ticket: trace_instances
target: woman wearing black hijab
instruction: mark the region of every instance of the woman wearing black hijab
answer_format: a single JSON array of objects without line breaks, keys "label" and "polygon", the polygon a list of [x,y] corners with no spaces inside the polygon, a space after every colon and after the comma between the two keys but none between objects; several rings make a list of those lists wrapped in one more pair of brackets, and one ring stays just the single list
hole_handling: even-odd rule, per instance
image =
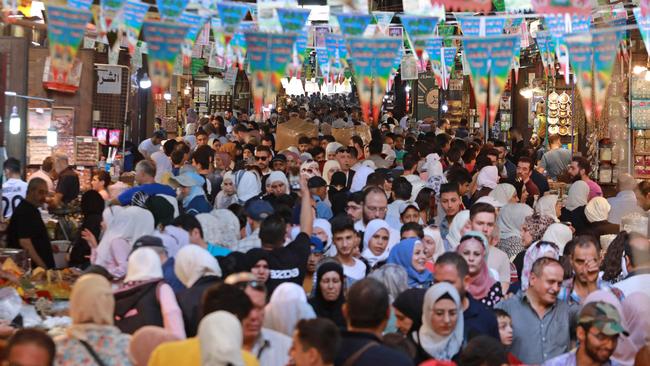
[{"label": "woman wearing black hijab", "polygon": [[[83,219],[79,234],[85,229],[89,229],[96,238],[100,238],[102,215],[105,205],[105,201],[97,191],[89,190],[82,195],[80,207],[83,215]],[[87,242],[80,235],[72,246],[70,253],[69,266],[84,269],[90,265],[90,261],[91,249]]]},{"label": "woman wearing black hijab", "polygon": [[341,309],[345,301],[344,294],[344,279],[343,268],[338,262],[324,262],[318,268],[316,274],[316,283],[309,302],[318,317],[331,319],[339,328],[346,328],[346,322]]},{"label": "woman wearing black hijab", "polygon": [[404,291],[397,296],[393,303],[393,306],[397,321],[396,325],[400,333],[407,336],[412,332],[418,330],[422,323],[422,311],[426,289],[413,288]]}]

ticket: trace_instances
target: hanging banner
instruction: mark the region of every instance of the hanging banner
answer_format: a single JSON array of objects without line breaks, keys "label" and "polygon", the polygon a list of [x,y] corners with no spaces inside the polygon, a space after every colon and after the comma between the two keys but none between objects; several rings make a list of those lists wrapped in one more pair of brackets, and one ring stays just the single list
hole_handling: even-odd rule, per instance
[{"label": "hanging banner", "polygon": [[188,4],[188,0],[156,0],[158,11],[162,20],[174,20],[182,14]]},{"label": "hanging banner", "polygon": [[643,15],[641,10],[642,9],[638,7],[633,9],[634,15],[641,35],[644,42],[645,48],[647,53],[650,58],[650,15]]},{"label": "hanging banner", "polygon": [[311,12],[311,9],[295,8],[278,8],[276,9],[279,21],[284,32],[299,32],[303,30],[307,23],[308,18]]},{"label": "hanging banner", "polygon": [[394,16],[394,12],[386,11],[373,11],[372,14],[376,22],[378,30],[382,35],[388,35],[388,29]]},{"label": "hanging banner", "polygon": [[570,73],[569,64],[568,48],[564,37],[569,34],[576,34],[589,32],[591,24],[591,16],[563,14],[549,14],[544,17],[544,23],[555,43],[555,50],[558,62],[566,84],[570,83],[569,76]]},{"label": "hanging banner", "polygon": [[366,29],[373,19],[372,15],[366,14],[350,13],[345,14],[336,14],[336,18],[339,24],[340,29],[342,34],[346,36],[355,36],[362,35]]},{"label": "hanging banner", "polygon": [[388,80],[399,61],[401,61],[401,55],[402,43],[398,40],[394,38],[379,38],[375,43],[374,52],[375,52],[373,76],[374,77],[372,103],[373,104],[371,125],[377,128],[379,121],[381,109],[387,88]]},{"label": "hanging banner", "polygon": [[555,64],[555,43],[552,39],[550,33],[547,31],[541,31],[537,33],[536,42],[540,53],[540,57],[543,63],[544,67],[545,74],[548,76],[553,76],[555,71],[554,62]]},{"label": "hanging banner", "polygon": [[464,35],[471,36],[486,36],[502,34],[503,32],[506,21],[505,17],[492,16],[488,17],[480,16],[482,17],[457,17],[459,24]]},{"label": "hanging banner", "polygon": [[148,55],[149,75],[152,82],[153,89],[153,94],[160,94],[168,91],[175,61],[180,54],[188,29],[185,25],[146,21],[143,26],[144,36],[147,42]]},{"label": "hanging banner", "polygon": [[488,92],[489,59],[490,53],[490,43],[494,42],[494,39],[468,39],[463,41],[466,63],[469,69],[471,83],[475,98],[480,123],[484,123],[486,119],[486,108]]},{"label": "hanging banner", "polygon": [[289,64],[291,63],[294,43],[296,38],[296,33],[283,33],[281,34],[273,33],[268,34],[269,40],[268,47],[270,51],[268,70],[269,70],[269,81],[265,95],[265,100],[266,104],[274,104],[278,90],[280,90],[281,85],[281,80],[287,73]]},{"label": "hanging banner", "polygon": [[[350,54],[350,59],[353,70],[353,75],[356,81],[360,103],[364,121],[376,126],[378,122],[379,109],[382,103],[389,77],[396,64],[401,48],[401,39],[391,37],[385,38],[375,38],[349,37],[347,41]],[[371,106],[373,105],[372,114],[371,118]],[[375,82],[373,86],[373,77]]]},{"label": "hanging banner", "polygon": [[509,74],[512,66],[515,49],[520,49],[520,38],[516,35],[494,40],[491,44],[490,49],[490,73],[489,96],[489,125],[492,126],[495,120],[501,96],[505,90]]},{"label": "hanging banner", "polygon": [[255,113],[261,115],[264,102],[264,95],[265,89],[270,81],[267,66],[269,64],[270,54],[268,50],[268,34],[259,32],[249,32],[244,35],[248,50],[247,55],[250,71],[249,78],[251,85],[251,94],[253,98],[253,102]]},{"label": "hanging banner", "polygon": [[577,89],[578,88],[584,109],[586,119],[588,123],[592,122],[593,99],[592,98],[593,86],[592,71],[593,53],[592,40],[590,34],[567,37],[566,40],[569,51],[569,59],[575,76]]},{"label": "hanging banner", "polygon": [[57,84],[63,85],[67,84],[70,72],[76,59],[76,55],[84,35],[86,26],[91,17],[91,11],[80,9],[75,9],[63,6],[49,5],[47,9],[48,20],[47,24],[50,58],[50,68],[49,87],[51,88]]},{"label": "hanging banner", "polygon": [[443,89],[447,90],[448,88],[450,77],[455,64],[455,59],[457,52],[456,47],[442,47],[442,58],[443,62],[442,73],[442,85]]},{"label": "hanging banner", "polygon": [[128,0],[124,8],[124,30],[125,31],[129,54],[133,57],[135,50],[145,16],[150,6],[151,5],[143,3],[138,0]]},{"label": "hanging banner", "polygon": [[217,4],[219,17],[223,28],[225,43],[226,47],[229,44],[236,30],[246,14],[249,10],[249,8],[246,4],[242,3],[228,2],[224,1]]},{"label": "hanging banner", "polygon": [[615,63],[619,44],[623,36],[621,32],[604,32],[602,33],[594,34],[592,42],[594,51],[593,61],[594,65],[593,71],[594,75],[595,113],[596,119],[599,119],[602,111],[606,103],[606,97],[608,88],[611,82],[614,64]]},{"label": "hanging banner", "polygon": [[413,15],[400,15],[401,21],[410,41],[411,48],[414,50],[419,61],[418,67],[420,72],[423,72],[425,68],[425,61],[423,56],[424,46],[423,40],[425,37],[432,36],[439,20],[437,17]]},{"label": "hanging banner", "polygon": [[344,69],[346,65],[345,60],[347,53],[341,50],[345,48],[345,42],[342,35],[331,33],[327,33],[325,36],[327,54],[329,65],[330,76],[332,82],[337,82],[343,75]]},{"label": "hanging banner", "polygon": [[187,27],[187,32],[185,36],[185,41],[182,48],[183,65],[186,67],[190,65],[192,54],[192,50],[198,34],[203,27],[207,19],[199,15],[194,13],[190,13],[185,11],[178,17],[177,22]]},{"label": "hanging banner", "polygon": [[68,0],[67,2],[67,6],[73,8],[77,8],[82,9],[89,10],[91,6],[93,1],[91,0]]},{"label": "hanging banner", "polygon": [[504,4],[505,6],[506,12],[511,13],[517,13],[532,10],[532,7],[531,0],[504,0]]},{"label": "hanging banner", "polygon": [[531,0],[532,7],[536,13],[543,14],[576,14],[589,15],[592,10],[592,6],[590,0],[561,0],[557,1],[541,0]]},{"label": "hanging banner", "polygon": [[243,67],[247,52],[247,46],[244,34],[249,31],[257,31],[256,24],[257,23],[249,21],[245,21],[240,23],[239,28],[234,34],[231,40],[229,47],[231,53],[229,61],[231,65],[233,62],[237,63],[240,67],[241,70]]},{"label": "hanging banner", "polygon": [[492,7],[492,0],[431,0],[433,5],[439,5],[443,6],[448,11],[466,11],[485,12],[489,12]]},{"label": "hanging banner", "polygon": [[518,75],[520,67],[521,46],[518,47],[514,49],[513,58],[512,69],[514,72],[514,76],[515,84],[517,84],[518,80]]},{"label": "hanging banner", "polygon": [[[422,44],[433,72],[438,86],[442,86],[443,67],[442,52],[442,38],[438,37],[428,37],[424,39],[418,39],[417,41]],[[426,69],[425,67],[420,69]]]}]

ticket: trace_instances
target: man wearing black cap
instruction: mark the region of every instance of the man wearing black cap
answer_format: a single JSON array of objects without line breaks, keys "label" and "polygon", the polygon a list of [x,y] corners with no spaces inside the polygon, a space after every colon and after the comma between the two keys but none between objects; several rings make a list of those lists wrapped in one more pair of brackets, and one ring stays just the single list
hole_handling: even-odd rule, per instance
[{"label": "man wearing black cap", "polygon": [[176,294],[177,293],[185,288],[176,275],[174,271],[175,260],[173,257],[169,257],[166,249],[161,238],[156,236],[146,235],[137,239],[132,248],[131,253],[139,248],[146,247],[153,249],[158,255],[162,264],[163,276],[166,283],[170,285]]},{"label": "man wearing black cap", "polygon": [[318,176],[314,176],[308,180],[308,187],[312,197],[315,201],[316,213],[316,217],[328,220],[332,218],[333,214],[331,208],[325,201],[327,197],[327,183],[323,178]]},{"label": "man wearing black cap", "polygon": [[240,240],[236,247],[233,250],[245,253],[249,250],[255,248],[260,248],[262,245],[259,235],[261,222],[275,212],[272,206],[269,202],[256,197],[246,201],[244,208],[247,218],[247,222],[251,232],[248,236]]},{"label": "man wearing black cap", "polygon": [[280,171],[286,174],[287,172],[287,159],[285,155],[281,154],[276,154],[271,161],[271,167],[273,171]]}]

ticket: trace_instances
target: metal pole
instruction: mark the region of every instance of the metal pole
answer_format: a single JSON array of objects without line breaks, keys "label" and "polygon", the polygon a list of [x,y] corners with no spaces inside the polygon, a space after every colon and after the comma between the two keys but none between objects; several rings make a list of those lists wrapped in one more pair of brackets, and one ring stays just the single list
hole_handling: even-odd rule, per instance
[{"label": "metal pole", "polygon": [[6,107],[5,104],[6,78],[6,67],[7,63],[6,54],[0,52],[0,148],[5,146],[4,135],[4,123]]}]

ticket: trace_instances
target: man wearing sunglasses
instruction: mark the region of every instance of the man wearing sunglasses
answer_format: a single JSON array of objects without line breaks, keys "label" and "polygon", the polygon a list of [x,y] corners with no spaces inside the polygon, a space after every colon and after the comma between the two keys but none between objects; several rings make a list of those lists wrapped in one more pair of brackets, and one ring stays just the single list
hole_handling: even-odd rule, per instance
[{"label": "man wearing sunglasses", "polygon": [[254,156],[256,164],[259,168],[263,176],[267,176],[272,171],[269,167],[271,160],[271,152],[269,146],[258,146],[255,150],[255,156]]}]

